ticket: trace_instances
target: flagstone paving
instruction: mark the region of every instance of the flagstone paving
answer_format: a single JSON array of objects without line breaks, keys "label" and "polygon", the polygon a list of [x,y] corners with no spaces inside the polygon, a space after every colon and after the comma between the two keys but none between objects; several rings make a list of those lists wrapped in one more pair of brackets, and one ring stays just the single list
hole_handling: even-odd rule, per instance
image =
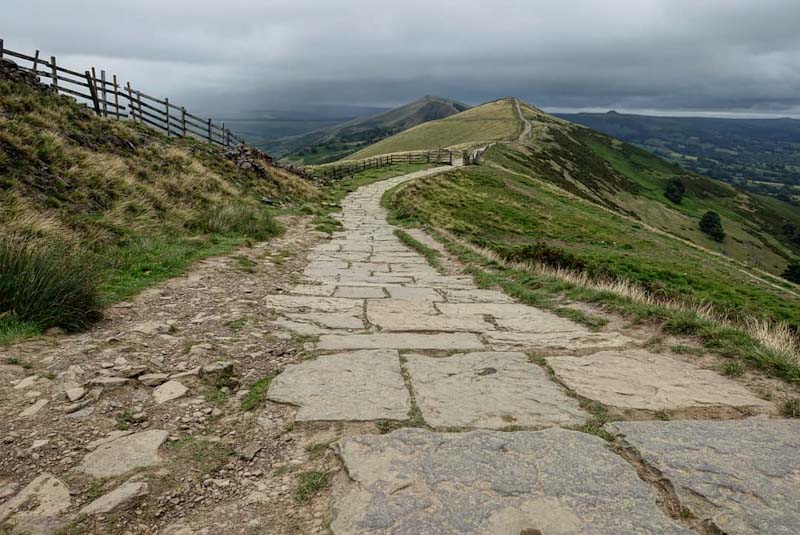
[{"label": "flagstone paving", "polygon": [[[364,186],[344,199],[339,217],[345,229],[314,249],[301,281],[287,292],[266,297],[263,305],[276,311],[275,325],[319,338],[306,344],[310,359],[289,366],[273,380],[267,398],[297,407],[297,421],[402,421],[428,430],[405,428],[386,435],[348,435],[334,445],[344,466],[334,482],[334,534],[410,533],[473,533],[527,535],[559,533],[712,533],[665,504],[665,499],[692,502],[698,518],[710,518],[732,533],[789,533],[798,520],[789,513],[765,517],[800,497],[800,473],[791,460],[783,469],[774,464],[796,450],[797,428],[776,429],[772,450],[756,439],[761,425],[767,430],[775,421],[739,422],[743,427],[724,428],[728,422],[674,422],[620,423],[613,427],[669,478],[686,485],[668,497],[637,472],[642,467],[608,447],[601,438],[561,427],[598,431],[585,407],[604,407],[620,418],[652,419],[656,416],[734,418],[762,412],[764,418],[775,413],[775,406],[715,372],[639,348],[642,344],[618,332],[592,330],[547,311],[521,304],[497,290],[478,288],[469,276],[439,272],[396,237],[379,202],[386,191],[406,181],[444,171],[436,168]],[[714,488],[706,493],[703,469],[704,454],[722,451],[722,440],[742,464],[756,463],[736,473],[732,455],[723,455]],[[543,362],[528,355],[541,351],[550,356]],[[712,497],[698,505],[695,491]],[[779,449],[778,461],[765,459]],[[703,428],[712,434],[704,443]]]},{"label": "flagstone paving", "polygon": [[728,421],[619,422],[611,426],[642,456],[643,460],[660,472],[663,478],[671,481],[682,504],[701,520],[716,527],[715,533],[788,535],[798,533],[800,522],[800,425],[798,421],[742,420]]}]

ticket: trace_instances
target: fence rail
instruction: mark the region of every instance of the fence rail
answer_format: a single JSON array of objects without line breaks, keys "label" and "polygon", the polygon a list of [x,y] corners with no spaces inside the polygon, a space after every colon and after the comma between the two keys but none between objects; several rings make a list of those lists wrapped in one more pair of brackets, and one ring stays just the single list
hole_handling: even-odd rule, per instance
[{"label": "fence rail", "polygon": [[440,149],[438,150],[393,154],[337,164],[308,168],[312,175],[328,180],[337,180],[351,176],[355,173],[371,169],[400,164],[426,163],[444,165],[453,165],[453,154],[450,150]]},{"label": "fence rail", "polygon": [[[0,58],[14,58],[18,67],[39,77],[41,81],[50,85],[54,92],[68,95],[91,108],[99,116],[128,120],[155,128],[170,136],[195,138],[210,143],[228,147],[246,145],[245,141],[234,134],[222,124],[216,124],[209,118],[203,118],[187,112],[185,108],[171,103],[168,98],[160,99],[133,88],[129,82],[122,84],[115,73],[108,78],[105,70],[100,70],[99,79],[94,66],[81,73],[58,65],[55,55],[46,60],[37,49],[32,56],[4,48],[4,41],[0,38]],[[31,65],[20,64],[20,60]]]}]

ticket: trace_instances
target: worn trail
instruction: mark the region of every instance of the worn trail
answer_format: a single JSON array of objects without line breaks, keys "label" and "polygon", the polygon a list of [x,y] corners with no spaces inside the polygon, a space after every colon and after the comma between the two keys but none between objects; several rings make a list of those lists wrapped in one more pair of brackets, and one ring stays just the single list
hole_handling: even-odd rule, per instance
[{"label": "worn trail", "polygon": [[[384,192],[402,183],[445,171],[434,169],[397,177],[361,188],[346,198],[340,217],[345,229],[313,250],[302,281],[286,294],[268,296],[265,303],[279,313],[275,325],[319,338],[314,347],[318,357],[288,367],[272,382],[269,399],[297,406],[297,421],[322,422],[394,421],[407,428],[385,435],[357,435],[341,438],[334,446],[345,468],[335,479],[332,531],[337,534],[420,533],[690,533],[721,525],[738,533],[789,533],[798,520],[786,506],[787,497],[799,498],[800,461],[780,452],[797,451],[800,424],[767,420],[741,421],[742,416],[772,414],[775,407],[735,382],[667,355],[650,353],[619,332],[594,332],[552,313],[517,303],[500,291],[479,289],[469,276],[440,273],[397,238],[379,202]],[[620,456],[599,437],[574,430],[592,419],[578,400],[599,402],[617,417],[652,421],[624,423],[612,428],[627,449],[642,455]],[[649,467],[657,467],[683,487],[673,498],[691,511],[685,518],[671,511],[632,459]],[[736,421],[694,421],[679,425],[655,420],[666,415],[681,418],[732,418]],[[547,352],[547,369],[529,358],[531,352]],[[694,474],[704,463],[713,469]],[[716,447],[720,441],[730,441],[730,448]],[[769,441],[757,439],[769,429]],[[774,457],[785,463],[776,471]]]}]

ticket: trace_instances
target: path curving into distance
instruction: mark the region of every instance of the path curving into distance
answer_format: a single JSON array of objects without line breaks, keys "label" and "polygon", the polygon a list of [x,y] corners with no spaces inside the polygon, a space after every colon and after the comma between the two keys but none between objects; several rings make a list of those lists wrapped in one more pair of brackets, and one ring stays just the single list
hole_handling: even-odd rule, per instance
[{"label": "path curving into distance", "polygon": [[[404,182],[449,171],[449,167],[416,172],[362,187],[345,198],[339,217],[345,229],[314,249],[302,281],[287,293],[266,297],[266,305],[279,314],[274,324],[317,338],[316,358],[290,365],[274,379],[267,396],[273,401],[297,406],[296,422],[392,422],[408,426],[388,434],[359,434],[342,438],[333,445],[345,468],[334,480],[334,534],[455,533],[528,535],[550,533],[711,533],[710,528],[739,533],[788,533],[800,523],[798,482],[800,423],[768,419],[742,420],[742,415],[772,415],[774,406],[733,381],[664,354],[652,354],[618,332],[595,332],[552,313],[518,303],[500,291],[478,288],[470,276],[440,274],[425,258],[399,240],[379,203],[384,192]],[[592,419],[578,399],[601,403],[621,419],[634,418],[607,428],[627,443],[627,457],[614,452],[601,437],[576,430]],[[643,464],[657,468],[671,483],[667,491],[638,476]],[[667,415],[715,420],[657,421]],[[682,505],[695,515],[671,516]],[[541,352],[551,355],[542,361],[529,356]]]}]

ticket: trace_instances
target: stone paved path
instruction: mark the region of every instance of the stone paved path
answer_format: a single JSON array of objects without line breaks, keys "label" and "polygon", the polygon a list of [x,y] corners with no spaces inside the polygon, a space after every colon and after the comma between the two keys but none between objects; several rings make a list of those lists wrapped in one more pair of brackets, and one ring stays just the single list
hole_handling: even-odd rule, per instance
[{"label": "stone paved path", "polygon": [[[600,438],[560,427],[581,425],[590,418],[577,399],[597,401],[623,417],[736,417],[770,414],[775,408],[737,383],[665,355],[649,353],[621,333],[591,331],[560,316],[515,302],[500,291],[478,289],[470,277],[441,274],[397,238],[379,201],[388,188],[442,171],[434,168],[366,186],[348,196],[339,215],[345,229],[313,251],[302,282],[284,294],[268,296],[265,304],[278,312],[275,324],[316,338],[317,358],[288,366],[272,383],[269,399],[297,406],[300,421],[408,421],[428,429],[403,429],[387,435],[357,435],[339,440],[335,447],[346,469],[336,477],[333,530],[335,534],[420,533],[473,533],[526,535],[558,533],[689,533],[720,516],[734,533],[780,533],[776,526],[795,519],[780,515],[771,525],[761,522],[768,512],[800,497],[797,464],[779,471],[768,464],[754,471],[764,477],[790,477],[783,485],[767,481],[755,488],[760,509],[750,515],[743,500],[746,482],[734,497],[722,490],[727,478],[715,479],[717,495],[701,506],[686,502],[697,522],[671,517],[659,491],[637,475],[637,467],[609,449]],[[704,469],[697,457],[679,456],[670,464],[671,449],[681,446],[680,438],[670,442],[669,422],[621,425],[613,431],[630,436],[629,450],[641,447],[642,463],[657,463],[688,486],[669,499],[680,499],[703,490],[690,471]],[[762,431],[753,425],[712,434],[706,445],[702,427],[713,422],[693,422],[694,427],[676,429],[691,435],[689,451],[713,450],[723,432],[731,442]],[[796,448],[797,426],[771,436],[773,449]],[[527,352],[547,349],[550,372],[529,358]],[[751,436],[743,444],[759,443]]]}]

